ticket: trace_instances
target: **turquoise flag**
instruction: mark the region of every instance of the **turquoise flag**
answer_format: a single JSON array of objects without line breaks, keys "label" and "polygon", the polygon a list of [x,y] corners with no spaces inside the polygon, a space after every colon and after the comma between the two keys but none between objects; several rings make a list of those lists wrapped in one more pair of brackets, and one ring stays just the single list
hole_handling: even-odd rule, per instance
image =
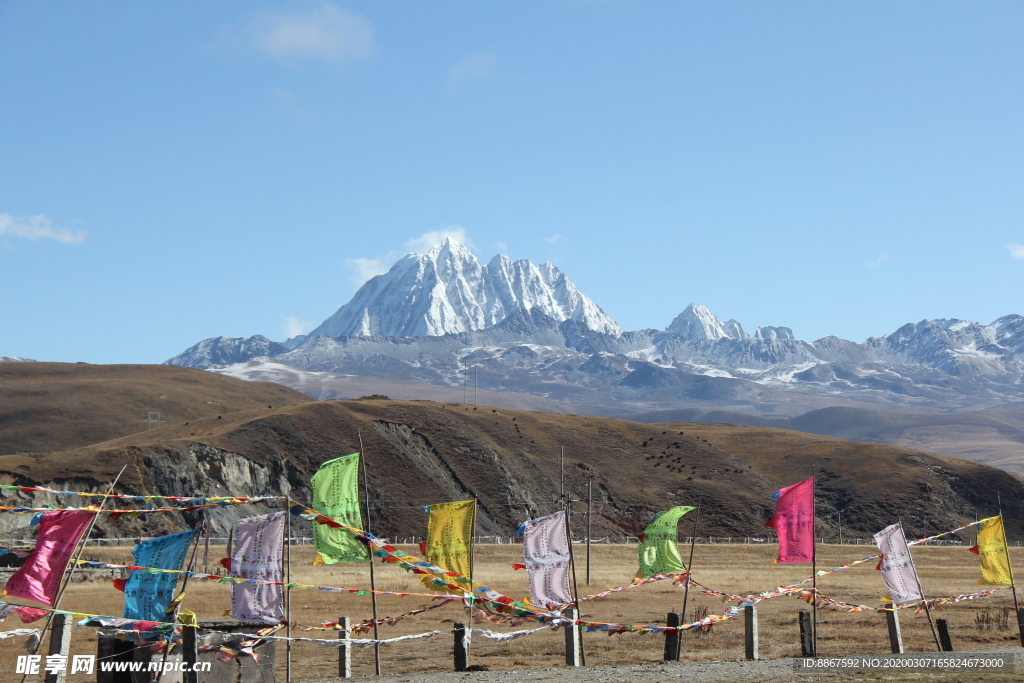
[{"label": "turquoise flag", "polygon": [[[125,597],[124,618],[146,621],[167,621],[167,612],[174,597],[174,591],[180,575],[171,573],[149,573],[138,571],[132,571],[125,585]],[[176,534],[156,538],[136,545],[133,554],[136,566],[175,570],[180,570],[189,546],[197,533],[197,529]]]}]

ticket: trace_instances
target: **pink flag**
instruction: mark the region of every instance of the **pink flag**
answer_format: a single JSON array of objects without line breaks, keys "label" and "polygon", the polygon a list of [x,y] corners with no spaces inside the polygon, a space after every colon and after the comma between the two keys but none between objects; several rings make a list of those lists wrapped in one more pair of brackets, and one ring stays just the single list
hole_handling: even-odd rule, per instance
[{"label": "pink flag", "polygon": [[[53,606],[65,570],[87,526],[95,513],[63,511],[44,512],[38,529],[36,546],[23,566],[10,577],[5,587],[4,595],[29,599],[48,605]],[[26,607],[17,610],[23,622],[28,623],[47,615],[47,611]]]},{"label": "pink flag", "polygon": [[776,495],[776,515],[764,525],[776,529],[779,542],[779,553],[776,563],[803,563],[812,562],[814,557],[814,478],[812,477],[794,485],[781,489]]},{"label": "pink flag", "polygon": [[897,523],[885,528],[873,536],[882,554],[882,560],[879,566],[893,602],[899,603],[924,599],[921,587],[901,524]]}]

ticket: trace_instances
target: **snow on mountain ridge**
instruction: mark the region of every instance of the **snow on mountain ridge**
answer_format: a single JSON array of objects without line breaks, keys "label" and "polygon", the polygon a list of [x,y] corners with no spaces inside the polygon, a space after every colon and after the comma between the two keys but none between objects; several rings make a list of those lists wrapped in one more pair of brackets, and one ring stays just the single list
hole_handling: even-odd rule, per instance
[{"label": "snow on mountain ridge", "polygon": [[386,273],[371,279],[358,290],[350,301],[308,335],[345,336],[438,336],[484,329],[499,322],[516,309],[537,309],[557,321],[578,320],[593,330],[610,334],[621,334],[621,328],[591,300],[581,293],[571,280],[550,262],[537,266],[525,258],[515,261],[500,253],[484,266],[466,247],[450,237],[424,254],[410,254],[402,258]]}]

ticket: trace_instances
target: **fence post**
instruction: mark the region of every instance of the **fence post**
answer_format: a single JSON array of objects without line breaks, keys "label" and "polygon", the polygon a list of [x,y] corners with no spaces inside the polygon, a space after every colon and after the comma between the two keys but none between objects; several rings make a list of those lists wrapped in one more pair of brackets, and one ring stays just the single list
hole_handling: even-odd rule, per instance
[{"label": "fence post", "polygon": [[339,678],[348,678],[352,676],[351,663],[351,646],[350,619],[346,615],[339,618],[338,624],[341,629],[339,633],[339,638],[345,641],[339,648]]},{"label": "fence post", "polygon": [[954,649],[951,642],[947,620],[943,618],[938,618],[936,621],[936,627],[938,631],[940,643],[943,651],[946,652],[952,652]]},{"label": "fence post", "polygon": [[[564,625],[565,641],[565,661],[567,666],[577,667],[581,665],[580,628],[576,623]],[[578,610],[569,608],[562,611],[562,615],[574,621],[578,619]]]},{"label": "fence post", "polygon": [[198,673],[195,666],[198,660],[198,656],[196,634],[196,626],[182,626],[182,635],[183,660],[186,666],[183,675],[183,683],[198,683]]},{"label": "fence post", "polygon": [[755,660],[759,659],[759,634],[757,614],[757,608],[753,605],[745,605],[744,610],[745,656],[747,660]]},{"label": "fence post", "polygon": [[886,609],[885,614],[891,653],[896,654],[902,654],[904,649],[898,612],[894,602],[892,609]]},{"label": "fence post", "polygon": [[811,613],[808,611],[799,611],[799,621],[801,652],[801,657],[815,657],[811,623]]},{"label": "fence post", "polygon": [[99,665],[102,662],[112,661],[116,655],[115,645],[115,639],[111,636],[100,630],[97,641],[97,662],[96,667],[97,683],[113,683],[113,670],[108,671]]},{"label": "fence post", "polygon": [[[679,661],[679,631],[665,631],[665,640],[663,661]],[[667,614],[667,627],[671,628],[679,626],[681,622],[679,613],[671,612]]]},{"label": "fence post", "polygon": [[1020,640],[1022,647],[1024,647],[1024,608],[1018,608],[1016,611],[1018,629]]},{"label": "fence post", "polygon": [[454,625],[454,667],[456,672],[462,672],[468,670],[469,642],[469,633],[466,623],[457,621]]},{"label": "fence post", "polygon": [[[72,623],[70,614],[55,613],[51,618],[50,640],[47,655],[62,655],[67,658],[70,650],[71,630]],[[65,683],[67,670],[66,666],[55,673],[46,673],[45,678],[45,683]]]}]

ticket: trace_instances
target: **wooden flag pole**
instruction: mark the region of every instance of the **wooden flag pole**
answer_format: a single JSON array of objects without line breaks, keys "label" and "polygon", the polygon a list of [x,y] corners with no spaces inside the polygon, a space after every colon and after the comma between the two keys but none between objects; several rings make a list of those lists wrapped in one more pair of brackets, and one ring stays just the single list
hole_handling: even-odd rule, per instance
[{"label": "wooden flag pole", "polygon": [[[695,519],[691,536],[690,552],[687,567],[688,574],[684,586],[684,600],[680,620],[683,624],[687,623],[686,618],[690,580],[692,576],[692,566],[695,547],[696,535],[704,488],[702,487],[699,493],[698,505],[696,510]],[[682,646],[682,637],[683,631],[680,631],[677,641],[677,654],[676,661],[678,661]]]},{"label": "wooden flag pole", "polygon": [[592,532],[592,496],[593,472],[591,472],[588,482],[587,517],[586,554],[586,585],[591,585],[591,554]]},{"label": "wooden flag pole", "polygon": [[[571,499],[564,499],[565,528],[568,545],[573,586],[574,607],[577,619],[581,618],[579,606],[579,595],[575,562],[572,544],[572,536],[570,523],[571,507]],[[579,641],[581,664],[586,667],[586,657],[583,645],[582,630],[580,630],[578,625],[575,624],[570,627],[577,630]]]},{"label": "wooden flag pole", "polygon": [[818,657],[818,600],[817,583],[816,560],[816,493],[815,466],[812,464],[812,523],[811,527],[812,533],[812,585],[813,601],[812,605],[813,613],[812,639],[813,647],[813,656]]},{"label": "wooden flag pole", "polygon": [[[922,599],[922,603],[932,632],[935,643],[939,652],[943,651],[927,601],[925,598],[923,588],[913,560],[913,555],[908,544],[907,546],[908,552],[908,557],[918,585],[919,593]],[[901,533],[903,537],[906,546],[906,538],[905,531],[900,518],[898,518]],[[896,606],[894,602],[894,610]]]},{"label": "wooden flag pole", "polygon": [[[371,522],[365,461],[365,454],[360,430],[356,430],[360,448],[360,457],[359,464],[363,482],[363,494],[365,510],[365,529],[367,533],[371,533]],[[379,632],[377,599],[374,562],[371,547],[368,543],[367,550],[370,563],[370,576],[374,641],[379,641]],[[380,642],[374,642],[375,672],[377,676],[381,675]]]},{"label": "wooden flag pole", "polygon": [[1024,648],[1024,622],[1022,622],[1020,610],[1010,556],[1002,510],[1001,505],[1001,494],[997,491],[997,499],[999,514],[1003,536],[1004,550],[1007,560],[1007,566],[1010,574],[1011,588],[1014,601],[1014,611],[1017,619],[1020,642]]},{"label": "wooden flag pole", "polygon": [[292,615],[291,578],[291,509],[290,486],[286,481],[285,502],[285,572],[286,637],[288,638],[286,648],[286,682],[291,683],[292,677]]}]

